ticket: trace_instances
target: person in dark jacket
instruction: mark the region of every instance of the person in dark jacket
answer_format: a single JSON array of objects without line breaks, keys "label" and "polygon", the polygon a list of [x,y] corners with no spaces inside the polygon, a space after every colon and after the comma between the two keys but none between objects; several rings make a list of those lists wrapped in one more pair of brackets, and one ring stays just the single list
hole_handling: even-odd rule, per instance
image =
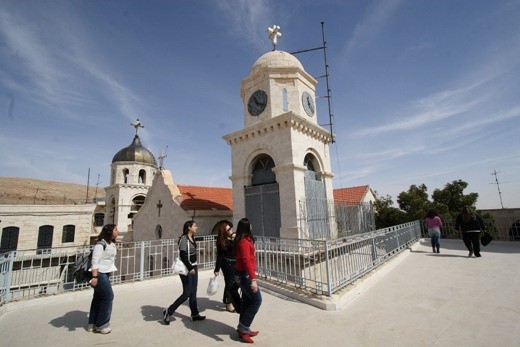
[{"label": "person in dark jacket", "polygon": [[180,238],[179,243],[179,257],[185,265],[188,271],[188,275],[179,274],[183,287],[183,292],[167,309],[163,310],[163,320],[166,325],[169,325],[173,314],[180,305],[188,299],[189,299],[189,306],[191,313],[191,317],[192,321],[200,321],[205,319],[206,317],[199,314],[196,295],[197,291],[198,281],[197,254],[197,247],[194,236],[198,228],[194,220],[186,221],[183,227],[183,234]]},{"label": "person in dark jacket", "polygon": [[225,286],[223,296],[223,303],[226,304],[226,310],[229,312],[236,312],[240,313],[241,298],[240,297],[238,284],[235,281],[235,258],[233,241],[235,234],[233,231],[233,225],[230,221],[222,220],[215,225],[213,229],[217,234],[216,246],[217,250],[217,257],[214,271],[214,275],[218,276],[221,269],[224,276]]},{"label": "person in dark jacket", "polygon": [[468,257],[472,257],[474,253],[475,257],[481,257],[480,250],[480,235],[485,229],[484,223],[481,217],[476,214],[472,207],[466,205],[462,209],[460,213],[456,219],[455,230],[461,232],[463,241],[465,245],[469,252]]}]

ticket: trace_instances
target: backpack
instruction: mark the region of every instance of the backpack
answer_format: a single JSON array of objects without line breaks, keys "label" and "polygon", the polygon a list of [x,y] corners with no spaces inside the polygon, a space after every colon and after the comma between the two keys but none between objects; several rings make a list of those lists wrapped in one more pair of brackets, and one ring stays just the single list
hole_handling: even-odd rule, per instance
[{"label": "backpack", "polygon": [[[76,261],[74,265],[74,271],[73,276],[76,283],[79,284],[86,283],[90,281],[92,277],[92,273],[89,270],[91,267],[93,248],[90,252],[86,253],[78,254],[76,257]],[[107,245],[106,241],[102,240],[95,244],[102,244],[105,251]]]}]

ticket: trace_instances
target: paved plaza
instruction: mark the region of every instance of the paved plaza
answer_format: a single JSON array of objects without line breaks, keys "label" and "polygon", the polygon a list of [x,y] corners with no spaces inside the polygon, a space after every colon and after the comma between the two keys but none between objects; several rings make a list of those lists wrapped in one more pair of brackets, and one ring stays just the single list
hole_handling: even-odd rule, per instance
[{"label": "paved plaza", "polygon": [[[441,240],[441,254],[432,254],[428,239],[424,239],[369,276],[350,287],[343,295],[327,300],[343,303],[340,310],[323,310],[263,288],[263,302],[252,328],[261,332],[254,340],[256,346],[516,346],[520,346],[520,242],[493,242],[482,250],[482,258],[469,258],[461,240]],[[175,319],[168,327],[162,323],[162,310],[180,294],[181,284],[177,276],[114,286],[115,298],[111,324],[113,331],[107,335],[88,333],[85,329],[92,291],[88,290],[19,302],[10,303],[1,308],[3,313],[0,318],[0,340],[2,346],[92,346],[99,345],[122,346],[237,346],[241,344],[235,331],[239,315],[226,312],[221,302],[223,284],[215,296],[208,297],[205,292],[212,270],[199,273],[199,307],[207,319],[201,322],[190,322],[188,304],[183,304],[174,315]]]}]

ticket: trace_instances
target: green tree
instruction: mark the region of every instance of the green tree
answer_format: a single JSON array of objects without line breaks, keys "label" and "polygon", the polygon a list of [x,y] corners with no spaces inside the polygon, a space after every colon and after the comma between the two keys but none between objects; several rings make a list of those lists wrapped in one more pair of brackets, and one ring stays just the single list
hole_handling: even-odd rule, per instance
[{"label": "green tree", "polygon": [[406,218],[406,213],[398,208],[392,207],[393,203],[392,198],[388,195],[385,197],[379,197],[375,191],[376,199],[374,205],[375,211],[375,215],[376,229],[379,229],[396,225],[404,223]]},{"label": "green tree", "polygon": [[408,191],[399,193],[397,201],[400,208],[392,207],[393,203],[392,198],[388,195],[380,198],[376,191],[376,201],[374,205],[376,212],[376,226],[378,229],[417,220],[423,220],[430,208],[435,208],[444,220],[454,220],[464,205],[475,206],[478,197],[477,193],[464,194],[464,190],[469,184],[461,180],[457,180],[450,183],[447,183],[443,189],[435,189],[432,195],[432,202],[429,198],[426,185],[411,185]]},{"label": "green tree", "polygon": [[[432,195],[434,205],[439,207],[439,210],[447,210],[446,213],[454,220],[464,205],[475,206],[478,197],[478,193],[470,193],[466,195],[463,192],[469,184],[459,179],[446,184],[443,189],[435,189]],[[448,218],[447,214],[444,218]]]},{"label": "green tree", "polygon": [[398,196],[397,201],[401,210],[405,211],[407,216],[406,221],[420,220],[424,219],[428,210],[432,207],[432,203],[428,199],[427,187],[423,184],[419,185],[421,186],[411,185],[407,192],[401,192]]}]

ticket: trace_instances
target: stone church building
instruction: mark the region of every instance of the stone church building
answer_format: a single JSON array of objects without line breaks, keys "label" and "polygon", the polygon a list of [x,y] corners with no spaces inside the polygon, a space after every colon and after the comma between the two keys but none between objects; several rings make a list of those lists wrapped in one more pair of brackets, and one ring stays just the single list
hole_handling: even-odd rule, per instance
[{"label": "stone church building", "polygon": [[[153,154],[142,145],[137,131],[143,126],[139,120],[131,124],[135,129],[135,135],[130,145],[121,149],[114,155],[110,169],[110,185],[105,188],[105,201],[79,207],[62,205],[58,209],[62,212],[58,221],[50,218],[51,212],[36,214],[28,211],[35,209],[50,210],[49,207],[11,207],[0,204],[0,229],[2,233],[2,248],[8,250],[81,245],[92,241],[98,234],[102,225],[109,223],[117,224],[123,241],[168,239],[180,236],[184,221],[192,219],[198,223],[200,236],[210,234],[215,223],[222,219],[232,220],[235,226],[240,218],[247,216],[251,221],[256,235],[290,238],[320,238],[324,229],[328,238],[337,237],[334,208],[323,208],[323,204],[334,200],[329,148],[334,136],[319,125],[315,99],[317,81],[304,68],[300,61],[289,53],[274,49],[258,57],[239,87],[243,104],[243,128],[222,137],[231,148],[231,188],[202,187],[177,185],[171,172],[162,166],[163,157],[158,164]],[[62,235],[72,228],[76,230],[68,238]]]}]

